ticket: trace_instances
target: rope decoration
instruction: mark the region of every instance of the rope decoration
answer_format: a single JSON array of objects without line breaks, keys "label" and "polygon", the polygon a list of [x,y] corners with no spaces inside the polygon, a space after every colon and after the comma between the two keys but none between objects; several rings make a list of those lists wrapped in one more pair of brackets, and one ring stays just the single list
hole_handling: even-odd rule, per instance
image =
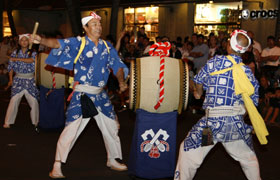
[{"label": "rope decoration", "polygon": [[46,93],[45,98],[47,99],[50,94],[55,90],[53,89],[56,89],[55,73],[54,70],[51,72],[52,80],[52,88]]},{"label": "rope decoration", "polygon": [[55,73],[56,72],[52,71],[52,88],[55,89],[56,89],[56,84],[55,77]]},{"label": "rope decoration", "polygon": [[159,80],[158,82],[160,86],[159,97],[159,99],[157,103],[154,107],[154,109],[158,109],[163,101],[164,97],[164,75],[165,61],[164,57],[168,57],[169,55],[169,51],[171,47],[171,45],[169,42],[166,42],[162,43],[157,43],[153,44],[150,48],[149,53],[151,56],[160,56],[160,63]]}]

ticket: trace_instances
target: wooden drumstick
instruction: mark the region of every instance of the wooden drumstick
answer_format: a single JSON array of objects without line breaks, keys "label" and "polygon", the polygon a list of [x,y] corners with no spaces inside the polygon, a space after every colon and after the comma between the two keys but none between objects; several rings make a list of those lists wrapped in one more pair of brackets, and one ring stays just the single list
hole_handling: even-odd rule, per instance
[{"label": "wooden drumstick", "polygon": [[[37,32],[37,31],[39,24],[37,21],[34,26],[34,27],[32,35],[33,40],[34,38],[34,37]],[[29,49],[31,49],[33,44],[33,43],[32,41],[29,45]]]},{"label": "wooden drumstick", "polygon": [[124,82],[127,83],[130,77],[130,75],[128,75]]}]

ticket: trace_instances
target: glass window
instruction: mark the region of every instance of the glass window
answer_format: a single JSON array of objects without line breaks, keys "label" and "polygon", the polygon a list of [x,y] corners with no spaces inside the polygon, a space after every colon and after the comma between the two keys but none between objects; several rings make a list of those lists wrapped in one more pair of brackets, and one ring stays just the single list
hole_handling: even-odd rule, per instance
[{"label": "glass window", "polygon": [[144,26],[146,35],[150,38],[151,41],[155,41],[155,39],[158,35],[158,22],[159,24],[158,17],[158,11],[159,7],[153,7],[148,7],[130,8],[126,8],[124,11],[124,22],[126,31],[132,32],[130,33],[132,34],[136,34],[138,30],[139,31],[142,26],[143,28]]},{"label": "glass window", "polygon": [[195,20],[194,32],[199,34],[208,35],[212,32],[215,34],[218,34],[218,31],[224,31],[228,33],[231,33],[233,29],[240,28],[241,26],[241,18],[240,14],[242,7],[242,2],[231,2],[227,3],[215,3],[197,4],[195,10]]}]

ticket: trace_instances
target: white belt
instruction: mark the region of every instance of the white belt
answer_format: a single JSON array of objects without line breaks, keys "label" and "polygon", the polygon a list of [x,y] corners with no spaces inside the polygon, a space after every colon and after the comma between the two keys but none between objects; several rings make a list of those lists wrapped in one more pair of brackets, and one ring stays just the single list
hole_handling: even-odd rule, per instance
[{"label": "white belt", "polygon": [[244,115],[246,111],[243,105],[239,105],[237,106],[220,106],[212,108],[207,108],[209,111],[208,117],[214,117],[229,116]]},{"label": "white belt", "polygon": [[34,73],[16,73],[15,77],[22,78],[33,78],[34,77]]},{"label": "white belt", "polygon": [[98,94],[104,89],[99,87],[86,85],[78,84],[77,86],[76,84],[74,91],[79,92],[84,92],[90,94]]}]

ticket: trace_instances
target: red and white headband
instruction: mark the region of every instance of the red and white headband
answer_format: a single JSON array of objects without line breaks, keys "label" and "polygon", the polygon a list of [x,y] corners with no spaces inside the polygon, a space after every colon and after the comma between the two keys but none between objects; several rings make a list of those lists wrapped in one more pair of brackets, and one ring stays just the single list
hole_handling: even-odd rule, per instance
[{"label": "red and white headband", "polygon": [[30,34],[22,34],[20,36],[19,34],[19,39],[20,41],[23,37],[27,37],[25,38],[29,39]]},{"label": "red and white headband", "polygon": [[[235,51],[239,53],[243,53],[246,52],[249,47],[251,43],[251,40],[249,36],[248,36],[246,31],[242,30],[234,30],[234,32],[232,32],[230,42],[231,48]],[[248,45],[245,47],[242,46],[238,44],[237,39],[237,35],[240,34],[241,34],[245,36],[248,40]]]},{"label": "red and white headband", "polygon": [[83,18],[82,19],[81,21],[83,26],[84,26],[92,19],[102,20],[101,19],[101,17],[94,12],[91,12],[90,15]]}]

